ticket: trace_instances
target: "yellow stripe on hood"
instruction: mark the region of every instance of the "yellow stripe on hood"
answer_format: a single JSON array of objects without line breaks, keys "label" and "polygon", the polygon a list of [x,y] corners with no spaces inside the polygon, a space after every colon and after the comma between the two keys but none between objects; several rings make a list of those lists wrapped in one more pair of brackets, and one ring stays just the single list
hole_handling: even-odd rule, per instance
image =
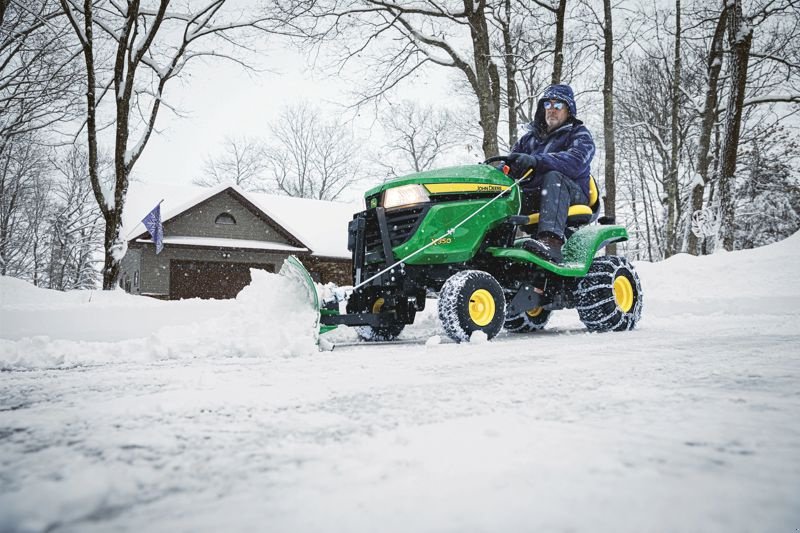
[{"label": "yellow stripe on hood", "polygon": [[423,185],[431,194],[454,193],[482,192],[493,193],[491,192],[498,193],[509,188],[509,186],[492,184],[472,183],[432,183]]}]

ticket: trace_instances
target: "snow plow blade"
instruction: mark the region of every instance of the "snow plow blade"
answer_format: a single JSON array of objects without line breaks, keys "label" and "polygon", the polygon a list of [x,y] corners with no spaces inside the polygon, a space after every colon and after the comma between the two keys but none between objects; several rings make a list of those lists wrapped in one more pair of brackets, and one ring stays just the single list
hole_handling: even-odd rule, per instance
[{"label": "snow plow blade", "polygon": [[284,262],[278,274],[291,280],[300,287],[303,291],[304,296],[308,303],[316,312],[316,321],[314,327],[315,340],[319,343],[319,335],[336,328],[336,326],[320,325],[320,317],[321,313],[320,304],[317,288],[311,276],[300,261],[295,256],[291,255]]}]

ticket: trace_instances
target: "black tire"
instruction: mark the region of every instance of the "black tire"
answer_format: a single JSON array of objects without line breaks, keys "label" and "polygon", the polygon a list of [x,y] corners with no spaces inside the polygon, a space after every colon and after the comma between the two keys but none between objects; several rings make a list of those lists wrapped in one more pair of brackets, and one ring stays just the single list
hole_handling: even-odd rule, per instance
[{"label": "black tire", "polygon": [[[397,338],[406,325],[402,323],[396,323],[386,326],[379,326],[375,327],[367,325],[355,327],[356,332],[361,339],[367,341],[391,341]],[[379,298],[373,302],[371,309],[372,313],[376,314],[380,313],[384,303],[384,298]]]},{"label": "black tire", "polygon": [[618,256],[603,256],[595,258],[586,276],[580,280],[575,295],[580,319],[589,330],[599,332],[632,330],[641,318],[643,297],[639,276],[626,258]]},{"label": "black tire", "polygon": [[504,328],[511,333],[527,333],[542,330],[548,322],[550,317],[551,311],[542,309],[540,306],[536,308],[511,317],[507,317],[504,324]]},{"label": "black tire", "polygon": [[391,341],[396,339],[403,330],[406,324],[393,324],[389,326],[374,327],[369,325],[363,326],[357,326],[355,329],[358,335],[362,340],[369,341]]},{"label": "black tire", "polygon": [[473,331],[482,330],[490,340],[497,335],[503,327],[505,312],[505,299],[501,285],[489,274],[483,271],[467,270],[453,275],[445,282],[439,295],[438,310],[439,318],[446,334],[457,342],[468,341]]}]

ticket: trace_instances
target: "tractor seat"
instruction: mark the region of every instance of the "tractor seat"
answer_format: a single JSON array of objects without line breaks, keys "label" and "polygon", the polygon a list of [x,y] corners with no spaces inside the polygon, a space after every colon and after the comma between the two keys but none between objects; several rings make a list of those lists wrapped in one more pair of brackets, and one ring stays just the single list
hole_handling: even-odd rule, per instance
[{"label": "tractor seat", "polygon": [[[589,205],[578,204],[572,205],[568,209],[567,227],[570,228],[582,226],[593,222],[597,220],[599,216],[599,209],[600,205],[598,188],[594,177],[590,175],[589,180]],[[539,220],[539,212],[528,215],[528,226],[538,225]],[[535,232],[528,231],[535,234]]]}]

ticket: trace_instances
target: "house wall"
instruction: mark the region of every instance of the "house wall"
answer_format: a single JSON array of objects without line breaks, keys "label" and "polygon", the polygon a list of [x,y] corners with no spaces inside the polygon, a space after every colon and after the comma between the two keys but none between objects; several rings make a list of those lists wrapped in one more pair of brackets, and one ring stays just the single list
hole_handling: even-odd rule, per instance
[{"label": "house wall", "polygon": [[[193,248],[183,248],[172,246],[167,246],[156,256],[154,244],[143,244],[141,250],[141,271],[145,273],[141,278],[141,289],[139,293],[168,299],[170,291],[170,260],[213,261],[227,263],[241,263],[265,265],[272,266],[277,273],[287,254],[264,252],[260,251],[208,250]],[[229,255],[229,257],[223,257],[223,253]]]},{"label": "house wall", "polygon": [[326,259],[309,256],[299,258],[300,260],[315,280],[323,284],[330,283],[334,283],[340,286],[352,284],[352,263],[350,259]]},{"label": "house wall", "polygon": [[[248,209],[229,193],[225,192],[210,198],[177,217],[164,223],[164,236],[191,236],[265,241],[288,244],[287,239]],[[235,219],[237,223],[233,225],[214,224],[217,216],[225,212],[231,214]]]},{"label": "house wall", "polygon": [[120,263],[120,270],[119,285],[124,289],[133,294],[141,294],[141,250],[130,247]]}]

